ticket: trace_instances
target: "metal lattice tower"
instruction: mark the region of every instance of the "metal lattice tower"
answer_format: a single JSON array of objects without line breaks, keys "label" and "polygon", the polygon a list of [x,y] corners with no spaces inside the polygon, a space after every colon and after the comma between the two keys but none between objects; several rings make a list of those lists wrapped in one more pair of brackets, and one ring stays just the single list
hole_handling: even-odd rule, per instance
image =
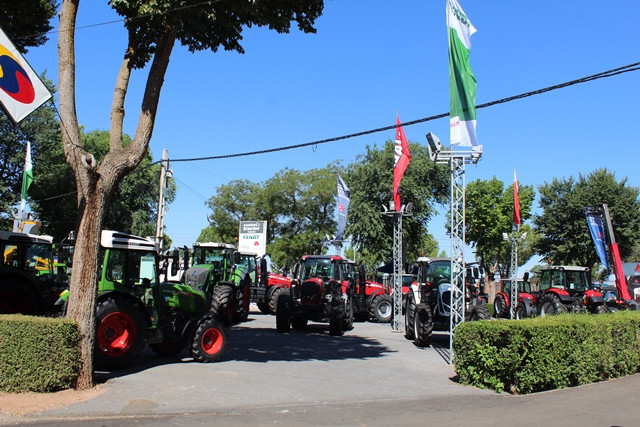
[{"label": "metal lattice tower", "polygon": [[482,154],[482,145],[475,146],[468,150],[458,150],[442,151],[437,137],[428,133],[429,149],[432,160],[439,164],[449,164],[451,176],[451,203],[450,207],[451,227],[451,293],[450,320],[449,363],[453,364],[453,339],[456,327],[465,320],[466,303],[465,298],[465,277],[466,271],[465,262],[465,167],[467,163],[474,164],[478,162]]},{"label": "metal lattice tower", "polygon": [[513,320],[516,316],[517,298],[518,293],[517,276],[518,263],[517,258],[517,240],[515,236],[515,232],[512,232],[511,237],[512,248],[511,249],[511,259],[510,272],[511,278],[510,301],[510,316]]},{"label": "metal lattice tower", "polygon": [[394,215],[396,218],[394,230],[393,255],[393,268],[394,274],[393,297],[393,311],[392,330],[397,332],[402,331],[403,326],[402,311],[402,268],[403,264],[402,249],[402,213],[397,213]]}]

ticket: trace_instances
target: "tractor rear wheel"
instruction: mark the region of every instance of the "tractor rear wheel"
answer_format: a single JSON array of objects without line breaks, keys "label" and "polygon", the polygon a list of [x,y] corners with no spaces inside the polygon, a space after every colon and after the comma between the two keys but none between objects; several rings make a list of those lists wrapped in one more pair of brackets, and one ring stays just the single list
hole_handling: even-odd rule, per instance
[{"label": "tractor rear wheel", "polygon": [[371,303],[369,310],[369,313],[372,319],[380,323],[389,323],[393,316],[393,302],[391,296],[386,294],[382,294],[375,296]]},{"label": "tractor rear wheel", "polygon": [[421,303],[416,306],[415,310],[414,333],[414,338],[413,343],[418,347],[426,347],[430,345],[432,336],[433,326],[433,322],[431,309],[427,304]]},{"label": "tractor rear wheel", "polygon": [[481,299],[477,299],[472,306],[471,311],[470,320],[472,321],[485,320],[489,320],[490,316],[487,304],[485,300]]},{"label": "tractor rear wheel", "polygon": [[289,291],[285,292],[282,292],[277,300],[278,302],[278,306],[276,312],[276,326],[277,332],[282,333],[290,332],[291,326],[290,299]]},{"label": "tractor rear wheel", "polygon": [[236,307],[237,303],[233,288],[229,285],[218,285],[214,287],[212,302],[211,311],[216,314],[217,318],[223,322],[225,326],[231,326],[235,320]]},{"label": "tractor rear wheel", "polygon": [[345,316],[345,312],[343,303],[340,298],[335,298],[331,300],[330,315],[330,335],[335,336],[342,335],[343,329],[343,320]]},{"label": "tractor rear wheel", "polygon": [[210,315],[201,320],[194,334],[190,347],[191,354],[195,361],[207,363],[215,362],[221,359],[226,352],[228,345],[228,336],[226,330],[218,320]]},{"label": "tractor rear wheel", "polygon": [[416,303],[413,294],[410,290],[407,297],[407,304],[405,312],[404,321],[404,335],[406,339],[411,340],[415,338],[414,326],[415,322],[415,313]]},{"label": "tractor rear wheel", "polygon": [[504,295],[499,294],[495,296],[494,305],[494,312],[496,318],[504,318],[509,317],[509,308],[505,299]]},{"label": "tractor rear wheel", "polygon": [[606,314],[611,312],[611,311],[607,305],[603,303],[604,304],[600,304],[595,307],[593,313],[596,314]]},{"label": "tractor rear wheel", "polygon": [[553,315],[560,314],[568,312],[567,308],[555,294],[551,293],[548,293],[542,297],[540,301],[539,312],[539,316]]},{"label": "tractor rear wheel", "polygon": [[108,298],[98,303],[96,315],[96,332],[94,358],[96,367],[107,369],[121,368],[132,363],[139,355],[145,345],[146,323],[141,308],[133,304],[130,300],[121,298]]},{"label": "tractor rear wheel", "polygon": [[244,281],[242,282],[242,286],[240,294],[240,298],[236,306],[236,310],[234,318],[235,322],[243,322],[247,321],[249,315],[250,307],[250,287],[251,283],[250,276],[246,274]]}]

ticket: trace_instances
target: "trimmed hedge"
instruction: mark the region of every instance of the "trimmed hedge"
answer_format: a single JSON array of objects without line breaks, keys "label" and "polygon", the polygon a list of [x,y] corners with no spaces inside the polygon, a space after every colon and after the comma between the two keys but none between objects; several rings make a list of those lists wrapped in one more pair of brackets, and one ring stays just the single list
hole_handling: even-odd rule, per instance
[{"label": "trimmed hedge", "polygon": [[501,320],[481,322],[465,322],[456,328],[453,344],[455,369],[461,383],[495,390],[499,392],[506,391],[516,394],[523,394],[586,384],[624,376],[640,372],[640,312],[621,311],[615,313],[600,315],[584,314],[580,315],[572,314],[531,318],[522,320]]},{"label": "trimmed hedge", "polygon": [[10,392],[50,392],[71,388],[75,385],[81,365],[80,352],[80,333],[77,324],[70,320],[59,318],[50,318],[16,315],[0,315],[0,390]]}]

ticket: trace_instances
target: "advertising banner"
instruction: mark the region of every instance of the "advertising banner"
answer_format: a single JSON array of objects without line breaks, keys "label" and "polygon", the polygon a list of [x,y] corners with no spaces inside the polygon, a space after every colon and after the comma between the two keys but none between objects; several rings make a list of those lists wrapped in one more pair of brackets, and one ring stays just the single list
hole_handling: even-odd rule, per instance
[{"label": "advertising banner", "polygon": [[240,221],[238,244],[238,250],[242,252],[256,253],[260,258],[266,254],[266,243],[267,221]]}]

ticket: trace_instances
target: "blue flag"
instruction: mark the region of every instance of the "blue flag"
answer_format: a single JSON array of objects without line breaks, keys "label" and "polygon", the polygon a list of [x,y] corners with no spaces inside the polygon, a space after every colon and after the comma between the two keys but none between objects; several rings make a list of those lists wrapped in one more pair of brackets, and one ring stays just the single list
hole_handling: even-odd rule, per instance
[{"label": "blue flag", "polygon": [[604,227],[602,219],[602,214],[592,207],[585,207],[585,213],[589,229],[595,246],[596,252],[603,266],[608,269],[607,255],[606,250],[606,240]]},{"label": "blue flag", "polygon": [[338,222],[338,226],[336,240],[339,241],[343,240],[343,233],[346,225],[346,221],[350,200],[350,191],[346,184],[338,174],[337,191]]}]

